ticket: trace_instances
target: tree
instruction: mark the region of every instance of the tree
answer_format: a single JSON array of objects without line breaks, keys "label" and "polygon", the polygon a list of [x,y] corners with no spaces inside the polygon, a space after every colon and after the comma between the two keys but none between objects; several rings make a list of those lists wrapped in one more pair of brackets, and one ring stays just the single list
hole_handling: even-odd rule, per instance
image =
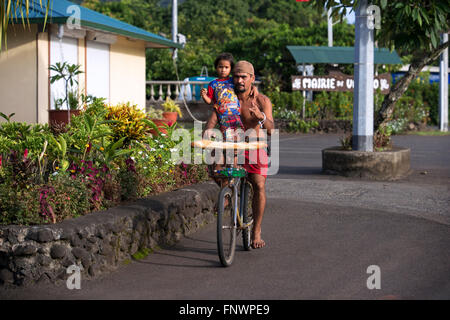
[{"label": "tree", "polygon": [[255,16],[259,18],[270,20],[283,24],[287,24],[292,28],[309,28],[321,23],[326,20],[321,12],[318,12],[312,8],[306,3],[301,3],[289,0],[248,0],[250,8],[250,12]]},{"label": "tree", "polygon": [[[401,54],[411,54],[411,63],[408,71],[391,89],[384,99],[381,108],[374,118],[374,131],[375,135],[383,132],[393,113],[396,103],[406,90],[413,79],[419,74],[423,67],[437,59],[444,49],[449,46],[448,41],[440,44],[440,34],[449,31],[449,22],[448,18],[450,7],[447,1],[419,0],[391,1],[383,0],[373,0],[371,4],[378,5],[381,9],[381,29],[376,32],[376,39],[379,45],[395,49]],[[332,9],[335,17],[339,16],[342,18],[348,10],[356,10],[360,0],[341,0],[340,2],[325,0],[319,0],[311,4],[319,10]]]},{"label": "tree", "polygon": [[149,31],[156,34],[170,32],[170,14],[167,9],[159,6],[159,0],[133,0],[111,1],[106,2],[98,0],[86,0],[82,2],[83,6],[93,10],[104,14],[121,21],[128,23],[132,25]]},{"label": "tree", "polygon": [[[291,86],[291,76],[297,73],[295,61],[286,46],[290,45],[313,46],[327,45],[327,24],[325,19],[318,23],[310,27],[293,27],[287,24],[274,22],[274,20],[269,20],[255,17],[241,26],[239,35],[235,37],[225,44],[225,51],[232,52],[235,56],[252,62],[257,73],[261,73],[272,78],[276,75],[280,78],[279,85],[283,90],[290,90]],[[348,46],[353,43],[354,35],[354,27],[345,23],[335,25],[334,31],[336,35],[335,45],[342,46]]]},{"label": "tree", "polygon": [[[13,0],[1,0],[0,3],[0,51],[2,51],[4,41],[6,49],[7,47],[7,30],[11,20],[14,22],[19,22],[19,17],[24,27],[27,23],[28,25],[29,7],[30,0],[21,1]],[[45,11],[46,9],[44,27],[45,28],[49,5],[52,0],[47,0]],[[38,0],[42,9],[43,9],[42,0]]]}]

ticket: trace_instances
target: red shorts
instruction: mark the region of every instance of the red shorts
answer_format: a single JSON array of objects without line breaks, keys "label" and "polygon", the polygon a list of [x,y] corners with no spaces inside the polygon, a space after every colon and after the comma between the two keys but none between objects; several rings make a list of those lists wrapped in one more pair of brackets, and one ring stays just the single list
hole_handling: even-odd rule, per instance
[{"label": "red shorts", "polygon": [[262,149],[257,150],[245,150],[245,162],[243,166],[247,171],[249,173],[253,173],[261,175],[267,178],[268,166],[268,156],[266,150]]}]

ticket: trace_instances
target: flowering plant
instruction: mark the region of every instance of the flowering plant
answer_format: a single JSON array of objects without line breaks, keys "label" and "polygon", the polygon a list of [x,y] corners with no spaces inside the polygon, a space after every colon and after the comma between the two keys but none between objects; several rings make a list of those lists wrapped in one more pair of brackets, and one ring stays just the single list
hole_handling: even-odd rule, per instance
[{"label": "flowering plant", "polygon": [[204,166],[176,164],[171,161],[172,152],[177,152],[177,142],[171,138],[176,125],[167,126],[167,132],[153,136],[147,132],[153,126],[145,113],[126,103],[113,108],[105,105],[103,99],[94,99],[79,115],[72,118],[71,124],[64,129],[53,133],[47,126],[26,124],[9,121],[0,124],[0,224],[27,224],[54,223],[108,207],[126,200],[130,200],[169,190],[185,185],[208,179]]}]

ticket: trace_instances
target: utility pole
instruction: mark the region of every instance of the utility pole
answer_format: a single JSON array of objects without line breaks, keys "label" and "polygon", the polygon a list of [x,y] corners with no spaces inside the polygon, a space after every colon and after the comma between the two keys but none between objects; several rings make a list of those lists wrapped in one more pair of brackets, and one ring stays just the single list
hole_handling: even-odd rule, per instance
[{"label": "utility pole", "polygon": [[[440,54],[440,73],[439,96],[439,123],[440,131],[447,132],[448,130],[448,47]],[[443,33],[441,37],[441,42],[444,43],[448,41],[448,33]]]},{"label": "utility pole", "polygon": [[333,24],[331,15],[332,11],[332,9],[330,8],[327,13],[328,27],[328,47],[333,47]]},{"label": "utility pole", "polygon": [[[178,29],[177,21],[178,17],[178,7],[177,0],[172,0],[172,41],[176,43],[179,41],[177,41]],[[177,58],[177,49],[175,48],[173,52],[173,59],[176,60]]]},{"label": "utility pole", "polygon": [[357,10],[355,24],[355,77],[353,123],[353,131],[352,150],[373,152],[373,128],[374,122],[373,115],[374,111],[373,94],[374,89],[373,85],[374,63],[374,33],[373,29],[369,29],[368,18],[368,0],[361,0]]}]

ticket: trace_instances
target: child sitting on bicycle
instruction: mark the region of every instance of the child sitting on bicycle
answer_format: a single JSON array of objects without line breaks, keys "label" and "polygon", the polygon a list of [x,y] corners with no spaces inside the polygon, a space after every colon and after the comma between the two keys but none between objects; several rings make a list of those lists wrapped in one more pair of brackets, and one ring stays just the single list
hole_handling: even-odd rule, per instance
[{"label": "child sitting on bicycle", "polygon": [[221,53],[216,59],[214,64],[219,77],[208,84],[208,89],[202,88],[201,93],[202,99],[208,104],[212,104],[218,120],[220,130],[224,136],[225,141],[227,128],[234,130],[239,129],[245,130],[240,117],[240,107],[239,100],[234,91],[234,86],[233,79],[229,76],[234,66],[234,57],[229,53]]},{"label": "child sitting on bicycle", "polygon": [[[213,118],[217,117],[219,128],[223,136],[223,141],[226,141],[227,137],[227,132],[232,134],[232,141],[236,140],[235,130],[240,129],[244,130],[240,115],[240,107],[239,100],[234,91],[234,85],[232,77],[229,76],[234,66],[234,57],[229,53],[221,53],[216,59],[214,64],[219,77],[208,84],[208,89],[203,88],[201,91],[201,96],[205,103],[213,105],[214,110],[208,122],[212,121]],[[215,170],[219,170],[223,167],[216,163]],[[223,155],[221,154],[218,162],[223,163]]]}]

